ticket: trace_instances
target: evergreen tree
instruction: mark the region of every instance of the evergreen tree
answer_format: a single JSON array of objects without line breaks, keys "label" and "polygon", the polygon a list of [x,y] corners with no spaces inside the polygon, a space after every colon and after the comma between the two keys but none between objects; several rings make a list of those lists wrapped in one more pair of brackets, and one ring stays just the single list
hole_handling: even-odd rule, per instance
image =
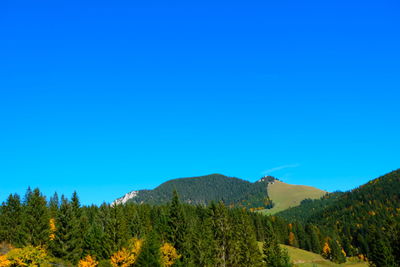
[{"label": "evergreen tree", "polygon": [[370,245],[370,252],[368,255],[368,259],[377,267],[395,267],[399,265],[395,261],[395,260],[392,249],[389,242],[388,241],[380,232],[373,228],[372,230],[371,228],[371,238],[369,243]]},{"label": "evergreen tree", "polygon": [[342,263],[346,262],[346,255],[345,255],[343,250],[338,241],[339,240],[334,239],[330,239],[329,242],[329,246],[331,250],[331,260],[337,263]]},{"label": "evergreen tree", "polygon": [[15,246],[24,246],[26,238],[22,223],[23,217],[23,208],[21,204],[19,195],[15,194],[13,195],[9,195],[6,202],[2,204],[0,215],[0,240],[5,241]]},{"label": "evergreen tree", "polygon": [[111,248],[112,251],[114,252],[119,250],[126,245],[129,239],[129,235],[125,217],[123,213],[123,206],[119,205],[114,205],[109,207],[109,220],[107,223],[105,230],[107,235],[108,235]]},{"label": "evergreen tree", "polygon": [[216,247],[211,226],[212,225],[212,221],[210,217],[210,210],[200,206],[196,206],[196,214],[197,220],[193,223],[194,227],[192,235],[191,243],[192,261],[195,266],[214,266],[214,248]]},{"label": "evergreen tree", "polygon": [[29,188],[26,195],[26,205],[24,210],[23,221],[23,227],[26,234],[27,239],[27,243],[36,246],[42,246],[46,244],[49,240],[49,215],[46,200],[44,196],[40,193],[39,189],[35,188],[32,193]]},{"label": "evergreen tree", "polygon": [[97,207],[92,207],[89,209],[85,209],[82,215],[81,219],[81,223],[83,226],[84,231],[82,245],[82,249],[83,255],[92,255],[99,259],[104,259],[109,258],[109,250],[107,250],[107,242],[105,236],[105,234],[100,221]]},{"label": "evergreen tree", "polygon": [[139,256],[135,265],[135,266],[140,267],[161,267],[161,254],[160,252],[161,244],[157,235],[155,231],[151,231],[147,236],[142,248],[141,252]]},{"label": "evergreen tree", "polygon": [[308,250],[318,254],[320,254],[322,249],[321,246],[320,240],[318,235],[316,227],[312,225],[308,224],[306,227],[306,233],[308,234],[310,242],[310,246]]},{"label": "evergreen tree", "polygon": [[227,266],[229,259],[229,247],[231,239],[232,231],[231,226],[229,222],[228,212],[226,208],[222,202],[216,204],[212,203],[210,207],[212,222],[212,229],[214,237],[215,243],[214,251],[215,259],[215,266]]},{"label": "evergreen tree", "polygon": [[59,198],[57,192],[55,192],[53,196],[50,198],[49,203],[49,209],[51,219],[56,217],[59,206]]},{"label": "evergreen tree", "polygon": [[292,266],[287,251],[281,248],[278,243],[274,232],[271,223],[268,223],[266,227],[266,236],[265,240],[263,244],[263,250],[265,266],[270,267],[288,267]]},{"label": "evergreen tree", "polygon": [[180,202],[178,194],[176,190],[174,190],[172,200],[169,206],[168,227],[168,233],[167,238],[169,243],[171,243],[182,256],[183,257],[179,260],[184,263],[187,259],[189,254],[188,250],[187,237],[188,233],[187,228],[188,228],[186,220],[186,216],[182,205]]},{"label": "evergreen tree", "polygon": [[233,223],[232,223],[234,231],[232,236],[233,242],[235,248],[233,253],[230,249],[229,265],[234,266],[259,266],[261,262],[261,256],[256,238],[253,224],[249,217],[248,213],[242,210],[234,210],[233,213]]},{"label": "evergreen tree", "polygon": [[[82,255],[82,234],[80,222],[80,218],[76,217],[80,214],[79,207],[73,207],[71,202],[69,202],[63,195],[61,199],[61,204],[56,216],[55,223],[56,227],[55,236],[54,240],[50,244],[50,249],[54,256],[58,257],[73,263],[77,263]],[[78,199],[75,199],[75,206]]]}]

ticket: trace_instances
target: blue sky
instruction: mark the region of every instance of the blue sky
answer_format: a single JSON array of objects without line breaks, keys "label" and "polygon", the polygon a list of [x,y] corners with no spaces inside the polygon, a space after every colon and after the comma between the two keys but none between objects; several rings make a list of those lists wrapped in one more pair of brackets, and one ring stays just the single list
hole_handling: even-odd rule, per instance
[{"label": "blue sky", "polygon": [[133,189],[152,188],[168,179],[218,173],[254,181],[267,173],[290,183],[312,185],[329,191],[350,189],[371,179],[400,167],[400,22],[398,1],[91,1],[6,1],[0,4],[0,202],[13,192],[23,194],[28,186],[39,187],[48,196],[55,191],[69,195],[76,189],[84,204],[99,203],[112,200]]}]

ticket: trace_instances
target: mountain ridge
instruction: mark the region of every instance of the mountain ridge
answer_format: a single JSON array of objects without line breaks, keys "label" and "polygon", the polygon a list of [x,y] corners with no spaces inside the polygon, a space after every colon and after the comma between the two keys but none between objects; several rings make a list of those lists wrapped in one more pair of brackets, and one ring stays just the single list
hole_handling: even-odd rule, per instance
[{"label": "mountain ridge", "polygon": [[[151,190],[134,190],[115,200],[112,204],[124,204],[130,202],[140,204],[144,203],[151,204],[163,204],[168,202],[172,195],[172,191],[177,190],[183,203],[197,205],[207,205],[213,202],[223,201],[226,205],[243,207],[256,210],[267,210],[273,207],[274,204],[280,204],[271,199],[268,191],[268,187],[276,182],[283,183],[273,176],[265,176],[254,182],[235,177],[231,177],[216,173],[212,174],[194,177],[176,178],[166,181],[155,188]],[[299,188],[312,188],[314,193],[304,192],[299,194],[305,198],[313,198],[320,197],[327,192],[313,187],[298,185],[292,185]],[[299,205],[302,198],[291,206]],[[287,204],[281,204],[282,208]]]}]

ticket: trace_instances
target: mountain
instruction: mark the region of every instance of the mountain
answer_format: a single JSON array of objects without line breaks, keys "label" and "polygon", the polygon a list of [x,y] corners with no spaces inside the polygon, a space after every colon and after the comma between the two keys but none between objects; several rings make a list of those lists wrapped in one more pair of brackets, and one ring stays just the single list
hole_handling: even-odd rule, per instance
[{"label": "mountain", "polygon": [[270,183],[267,189],[269,198],[274,202],[274,206],[270,209],[264,211],[269,214],[273,214],[287,209],[293,207],[300,205],[301,201],[308,199],[319,199],[327,193],[327,192],[314,187],[302,185],[296,185],[288,184],[278,180],[273,181],[275,182]]},{"label": "mountain", "polygon": [[133,191],[118,199],[113,203],[117,204],[129,202],[153,204],[157,205],[167,203],[171,199],[174,189],[178,192],[182,202],[195,205],[209,205],[212,201],[216,202],[221,201],[228,205],[242,206],[250,208],[255,207],[260,207],[260,209],[269,208],[272,206],[267,193],[267,187],[269,183],[275,180],[273,177],[265,177],[254,183],[237,178],[229,177],[219,174],[210,174],[210,175],[195,177],[174,179],[166,182],[151,190],[145,190]]},{"label": "mountain", "polygon": [[[267,210],[276,205],[277,211],[292,206],[299,205],[301,200],[308,198],[319,198],[327,192],[312,187],[286,184],[271,176],[266,176],[253,183],[237,178],[229,177],[219,174],[212,174],[204,176],[174,179],[164,183],[152,190],[145,190],[133,191],[118,199],[113,203],[118,204],[129,202],[153,204],[162,204],[166,203],[171,199],[172,191],[176,189],[179,194],[182,201],[189,204],[209,205],[212,201],[222,201],[226,204],[232,206],[240,206],[252,209],[261,210]],[[271,196],[275,197],[271,202]]]},{"label": "mountain", "polygon": [[394,263],[400,262],[400,169],[374,179],[353,190],[343,193],[339,192],[328,194],[319,200],[304,200],[300,206],[286,210],[276,214],[290,221],[296,221],[305,224],[313,224],[332,233],[331,236],[336,235],[341,241],[341,245],[348,255],[364,255],[377,266],[398,266]]}]

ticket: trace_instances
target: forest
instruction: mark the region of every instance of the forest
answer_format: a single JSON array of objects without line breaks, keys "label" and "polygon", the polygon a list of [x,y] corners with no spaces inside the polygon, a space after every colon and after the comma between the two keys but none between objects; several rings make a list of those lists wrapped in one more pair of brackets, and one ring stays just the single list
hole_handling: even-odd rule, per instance
[{"label": "forest", "polygon": [[[81,206],[76,192],[69,200],[63,196],[59,199],[56,193],[48,202],[38,189],[28,190],[23,200],[17,195],[10,195],[1,208],[0,219],[0,234],[2,255],[0,266],[43,266],[56,264],[60,266],[212,266],[266,266],[273,263],[277,266],[290,266],[289,258],[278,245],[279,241],[274,232],[271,218],[255,214],[242,209],[229,209],[222,203],[213,203],[208,206],[192,206],[181,203],[175,190],[172,200],[167,205],[153,206],[145,204],[141,205],[131,203],[124,205]],[[257,242],[263,240],[263,251],[268,258],[263,257]]]},{"label": "forest", "polygon": [[103,204],[99,206],[81,206],[77,192],[69,198],[55,194],[48,199],[37,189],[28,189],[23,198],[16,194],[10,195],[0,208],[0,266],[264,266],[273,266],[280,267],[293,266],[287,252],[278,245],[284,244],[314,252],[336,263],[343,263],[350,257],[369,262],[372,266],[383,267],[387,266],[396,267],[400,261],[399,222],[400,207],[399,190],[400,179],[399,170],[374,180],[352,191],[341,193],[328,194],[320,200],[307,200],[300,206],[283,212],[275,216],[269,216],[241,207],[231,207],[221,202],[212,202],[208,205],[190,205],[180,201],[178,192],[173,190],[172,199],[165,204],[155,205],[130,203],[117,205]]},{"label": "forest", "polygon": [[270,176],[264,177],[258,181],[253,183],[248,181],[233,177],[229,177],[219,174],[211,174],[203,176],[174,179],[168,181],[151,190],[139,190],[134,198],[130,199],[129,202],[150,204],[155,205],[164,204],[170,200],[172,195],[173,190],[178,190],[181,202],[196,205],[208,205],[212,202],[216,202],[223,201],[228,206],[238,206],[256,209],[267,209],[273,206],[273,202],[269,199],[267,190],[268,184],[276,179]]}]

